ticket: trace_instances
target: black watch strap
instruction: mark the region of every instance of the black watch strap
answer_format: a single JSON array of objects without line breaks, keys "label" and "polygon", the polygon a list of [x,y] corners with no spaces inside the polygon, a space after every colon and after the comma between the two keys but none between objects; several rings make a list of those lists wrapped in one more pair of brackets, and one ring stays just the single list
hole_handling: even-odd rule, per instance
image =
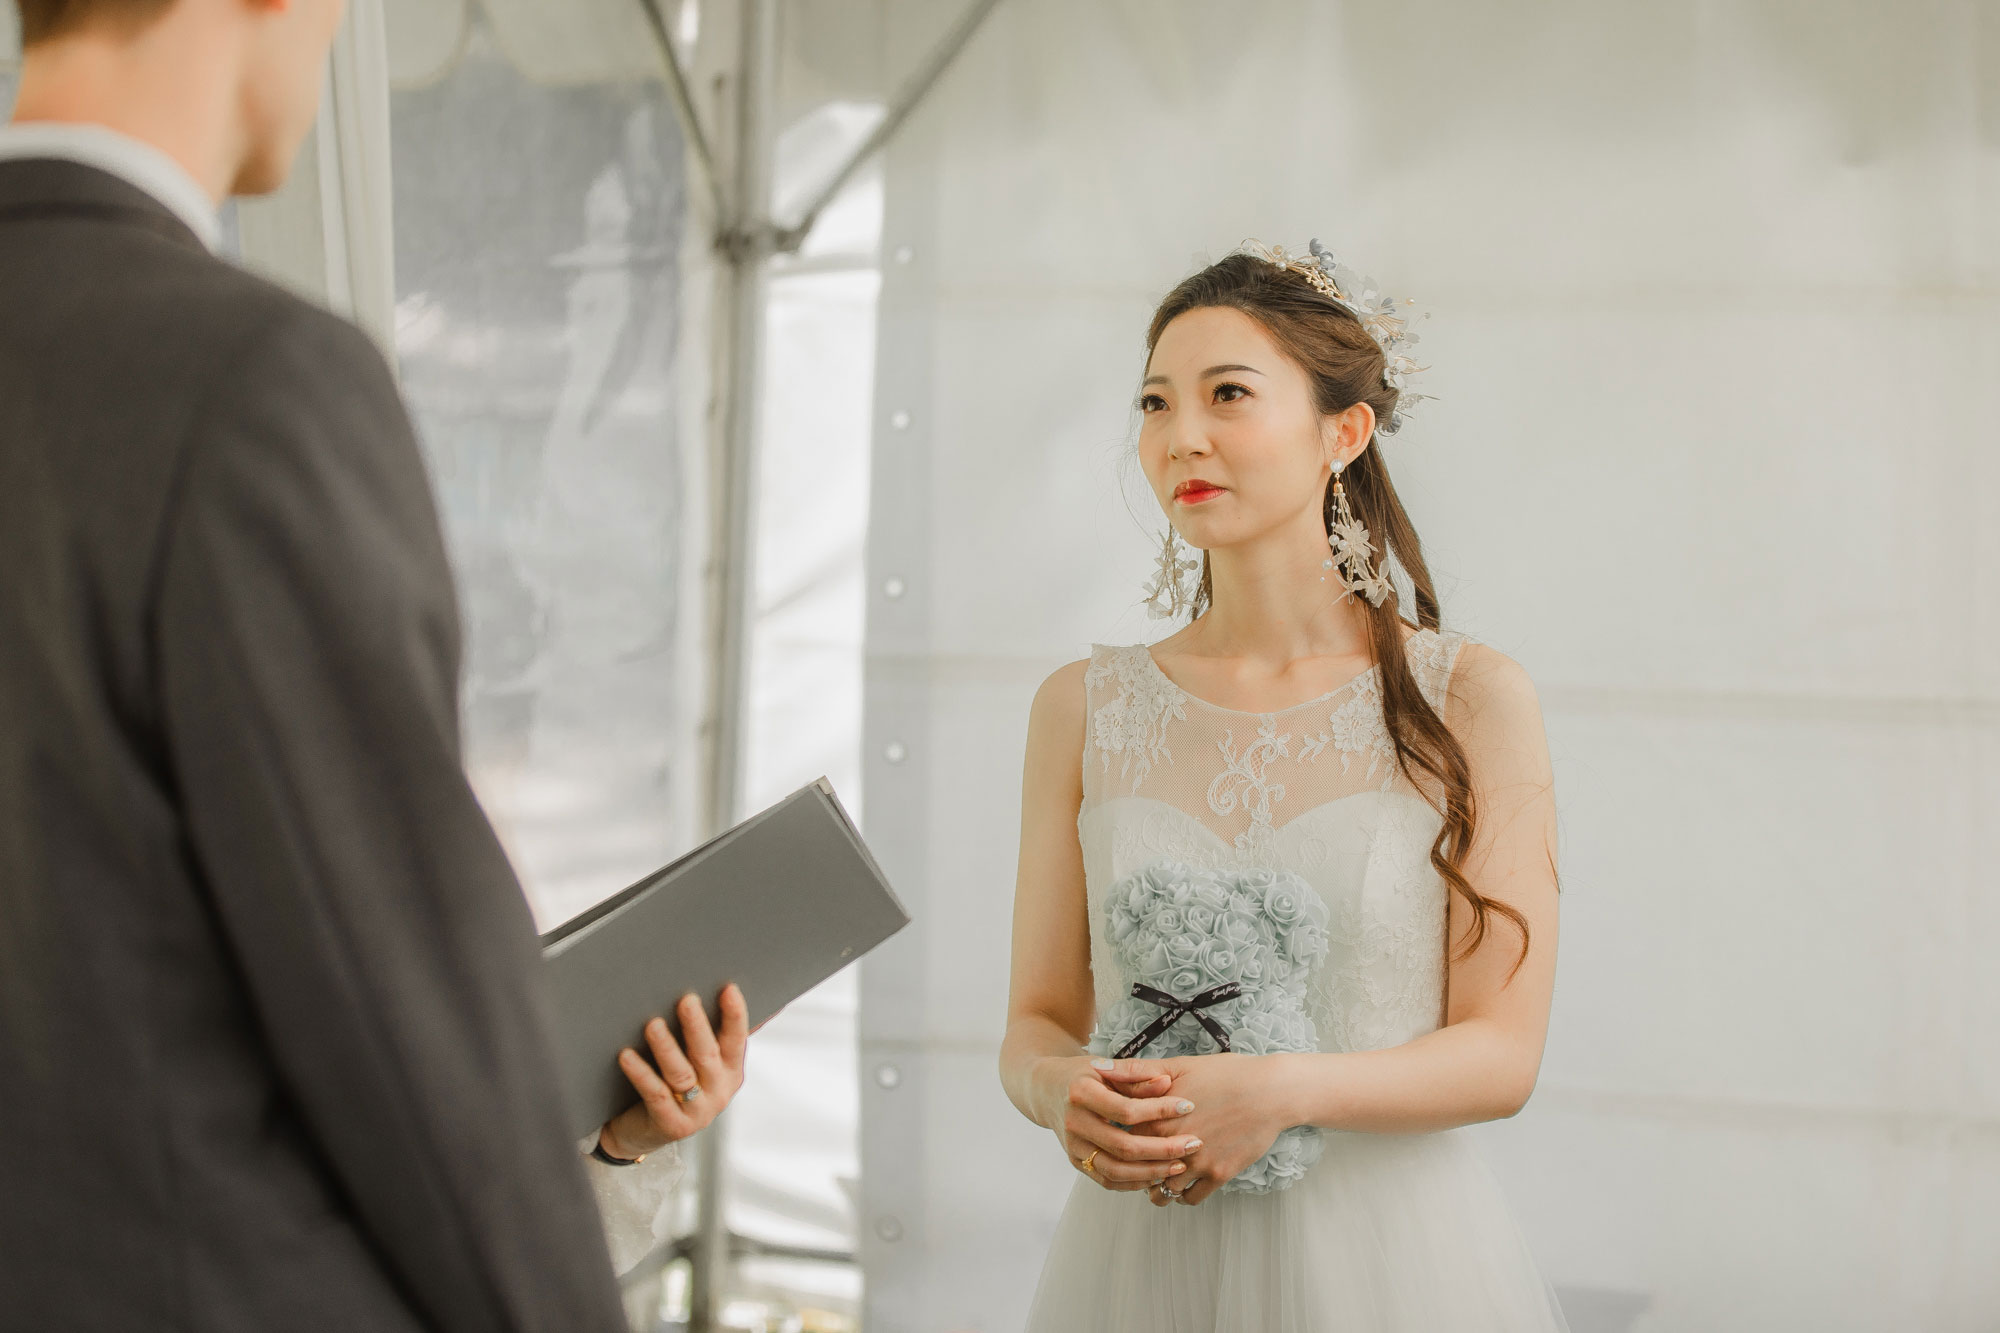
[{"label": "black watch strap", "polygon": [[593,1140],[589,1156],[603,1163],[614,1166],[635,1166],[644,1160],[644,1155],[629,1159],[613,1156],[604,1150],[600,1136]]}]

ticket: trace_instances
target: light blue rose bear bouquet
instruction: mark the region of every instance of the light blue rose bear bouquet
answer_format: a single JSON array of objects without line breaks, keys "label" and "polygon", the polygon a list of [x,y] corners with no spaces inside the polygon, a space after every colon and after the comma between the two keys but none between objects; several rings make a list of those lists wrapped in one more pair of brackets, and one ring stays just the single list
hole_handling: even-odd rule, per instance
[{"label": "light blue rose bear bouquet", "polygon": [[[1309,976],[1328,950],[1326,905],[1294,871],[1207,870],[1176,862],[1156,862],[1118,881],[1107,896],[1108,938],[1123,973],[1134,979],[1130,992],[1102,1013],[1087,1049],[1101,1056],[1162,1058],[1232,1052],[1256,1054],[1318,1050],[1318,1035],[1302,1004]],[[1263,1193],[1293,1185],[1318,1159],[1324,1147],[1317,1127],[1295,1126],[1283,1130],[1263,1157],[1221,1187],[1224,1191]]]}]

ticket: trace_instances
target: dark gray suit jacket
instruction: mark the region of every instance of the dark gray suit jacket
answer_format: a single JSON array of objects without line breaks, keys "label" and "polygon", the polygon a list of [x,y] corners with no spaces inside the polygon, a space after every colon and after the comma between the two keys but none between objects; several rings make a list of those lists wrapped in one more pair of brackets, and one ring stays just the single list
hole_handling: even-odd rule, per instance
[{"label": "dark gray suit jacket", "polygon": [[0,162],[0,1328],[12,1330],[587,1330],[626,1328],[590,1188],[560,1107],[532,918],[511,869],[461,770],[457,710],[460,623],[426,473],[384,359],[357,328],[211,256],[165,208],[113,176],[68,162]]}]

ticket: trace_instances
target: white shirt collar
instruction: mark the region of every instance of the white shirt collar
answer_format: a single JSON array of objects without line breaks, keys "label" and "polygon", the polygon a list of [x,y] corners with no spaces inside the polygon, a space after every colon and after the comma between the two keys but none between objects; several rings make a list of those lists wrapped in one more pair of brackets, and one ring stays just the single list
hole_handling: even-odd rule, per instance
[{"label": "white shirt collar", "polygon": [[212,253],[220,242],[220,223],[214,201],[186,169],[162,150],[140,140],[97,124],[33,121],[0,125],[0,159],[58,158],[101,169],[144,191],[183,221]]}]

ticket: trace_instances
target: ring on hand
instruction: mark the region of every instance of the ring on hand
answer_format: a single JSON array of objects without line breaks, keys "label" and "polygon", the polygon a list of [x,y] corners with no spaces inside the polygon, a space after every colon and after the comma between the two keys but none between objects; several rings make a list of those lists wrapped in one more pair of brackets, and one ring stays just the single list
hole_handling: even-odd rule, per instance
[{"label": "ring on hand", "polygon": [[1080,1166],[1082,1171],[1088,1174],[1093,1173],[1093,1166],[1095,1158],[1102,1149],[1095,1149],[1085,1158],[1080,1160]]},{"label": "ring on hand", "polygon": [[685,1104],[700,1098],[703,1094],[701,1086],[697,1083],[684,1092],[678,1092],[674,1094],[678,1102]]}]

